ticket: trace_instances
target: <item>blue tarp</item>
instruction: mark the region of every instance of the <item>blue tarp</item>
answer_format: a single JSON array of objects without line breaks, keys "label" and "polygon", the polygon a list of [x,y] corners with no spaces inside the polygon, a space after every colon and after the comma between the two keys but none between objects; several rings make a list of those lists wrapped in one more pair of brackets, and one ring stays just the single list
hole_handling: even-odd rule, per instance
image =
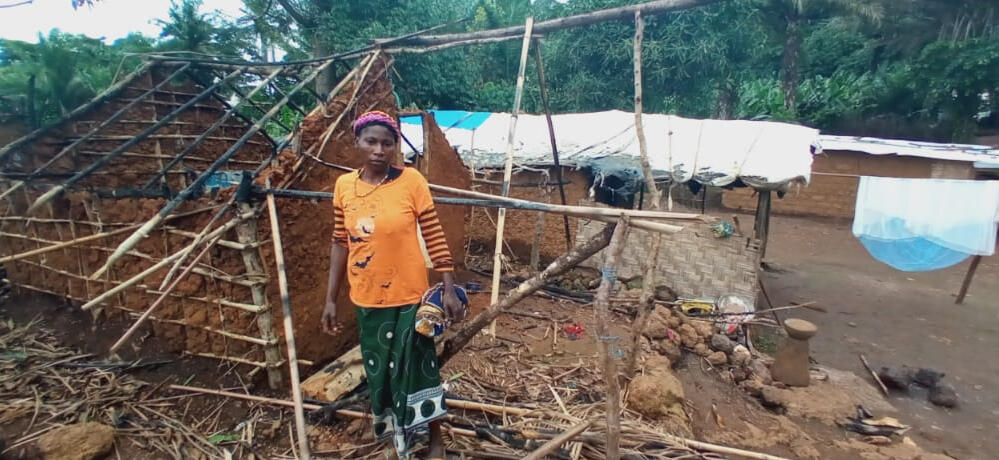
[{"label": "blue tarp", "polygon": [[[472,130],[477,128],[490,117],[491,113],[487,112],[473,112],[457,110],[432,110],[428,111],[434,115],[435,121],[440,128],[444,130],[454,128]],[[419,116],[409,116],[399,118],[402,123],[417,125],[421,125],[421,120]]]}]

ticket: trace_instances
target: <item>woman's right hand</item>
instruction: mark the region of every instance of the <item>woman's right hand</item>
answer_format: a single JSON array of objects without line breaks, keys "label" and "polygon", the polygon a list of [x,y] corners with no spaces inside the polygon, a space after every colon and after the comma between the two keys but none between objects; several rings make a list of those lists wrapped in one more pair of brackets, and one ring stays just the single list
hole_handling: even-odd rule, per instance
[{"label": "woman's right hand", "polygon": [[342,331],[342,325],[337,321],[336,314],[336,303],[332,300],[327,300],[323,311],[321,319],[323,332],[330,335],[339,335]]}]

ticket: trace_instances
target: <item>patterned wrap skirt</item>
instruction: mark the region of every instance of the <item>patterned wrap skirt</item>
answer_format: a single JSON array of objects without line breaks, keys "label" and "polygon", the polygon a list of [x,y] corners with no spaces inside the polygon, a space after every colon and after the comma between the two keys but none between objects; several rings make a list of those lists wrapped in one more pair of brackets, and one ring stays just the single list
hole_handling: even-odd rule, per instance
[{"label": "patterned wrap skirt", "polygon": [[423,435],[427,430],[427,424],[446,415],[447,408],[445,404],[434,340],[416,332],[415,325],[418,304],[395,307],[369,308],[357,307],[357,316],[360,329],[360,345],[370,393],[371,408],[374,418],[373,428],[377,439],[382,440],[391,437],[399,457],[405,460],[417,435]]}]

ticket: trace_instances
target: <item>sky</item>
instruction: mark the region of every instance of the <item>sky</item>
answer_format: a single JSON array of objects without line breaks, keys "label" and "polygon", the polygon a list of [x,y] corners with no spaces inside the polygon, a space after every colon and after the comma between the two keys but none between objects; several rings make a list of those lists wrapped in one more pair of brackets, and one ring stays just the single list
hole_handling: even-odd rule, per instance
[{"label": "sky", "polygon": [[[103,0],[96,2],[93,7],[83,7],[77,10],[72,9],[71,0],[34,0],[31,4],[7,8],[0,8],[0,38],[36,42],[40,31],[45,36],[52,28],[57,28],[65,32],[84,35],[94,38],[100,38],[109,43],[132,32],[139,32],[150,37],[157,37],[161,28],[153,23],[153,19],[165,19],[170,6],[170,0]],[[241,0],[205,0],[203,9],[207,11],[217,10],[231,19],[240,16]],[[0,0],[0,6],[20,3],[24,0]]]}]

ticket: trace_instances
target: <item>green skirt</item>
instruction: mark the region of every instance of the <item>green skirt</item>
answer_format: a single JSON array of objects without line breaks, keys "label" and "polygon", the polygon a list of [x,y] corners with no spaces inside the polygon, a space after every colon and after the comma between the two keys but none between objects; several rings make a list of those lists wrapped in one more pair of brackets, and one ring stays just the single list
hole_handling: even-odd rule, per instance
[{"label": "green skirt", "polygon": [[360,345],[370,393],[371,408],[374,418],[374,433],[379,440],[391,437],[400,458],[406,458],[415,436],[424,433],[429,422],[444,416],[447,410],[444,399],[434,341],[418,333],[414,329],[417,305],[407,305],[398,307],[370,308],[357,307],[357,316],[360,329]]}]

